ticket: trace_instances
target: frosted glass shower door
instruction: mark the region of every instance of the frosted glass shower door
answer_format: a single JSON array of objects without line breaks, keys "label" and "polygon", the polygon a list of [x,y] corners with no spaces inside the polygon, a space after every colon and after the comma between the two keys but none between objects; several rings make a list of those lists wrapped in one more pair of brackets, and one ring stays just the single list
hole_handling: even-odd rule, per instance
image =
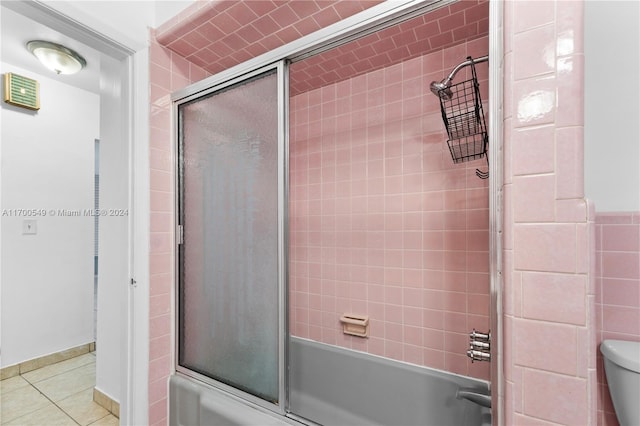
[{"label": "frosted glass shower door", "polygon": [[279,140],[278,73],[274,70],[225,87],[178,105],[177,116],[179,147],[179,223],[182,228],[182,242],[179,246],[178,273],[178,367],[258,397],[273,403],[279,403],[279,343],[281,336],[279,318],[279,209]]}]

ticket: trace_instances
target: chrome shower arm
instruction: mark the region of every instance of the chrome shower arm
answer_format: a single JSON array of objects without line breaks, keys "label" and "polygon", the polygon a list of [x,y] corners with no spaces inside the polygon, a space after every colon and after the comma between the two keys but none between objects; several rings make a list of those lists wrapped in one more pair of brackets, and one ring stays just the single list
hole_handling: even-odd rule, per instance
[{"label": "chrome shower arm", "polygon": [[442,82],[447,85],[455,76],[459,70],[467,66],[478,63],[485,62],[489,60],[489,55],[484,56],[473,59],[467,60],[457,65],[451,72],[448,77]]},{"label": "chrome shower arm", "polygon": [[467,66],[472,65],[476,63],[484,62],[488,61],[489,57],[490,56],[486,55],[475,59],[471,58],[457,65],[451,72],[448,77],[439,82],[433,81],[430,85],[430,89],[433,94],[439,97],[443,100],[449,100],[452,98],[453,94],[451,90],[451,84],[452,80],[458,71],[463,68]]}]

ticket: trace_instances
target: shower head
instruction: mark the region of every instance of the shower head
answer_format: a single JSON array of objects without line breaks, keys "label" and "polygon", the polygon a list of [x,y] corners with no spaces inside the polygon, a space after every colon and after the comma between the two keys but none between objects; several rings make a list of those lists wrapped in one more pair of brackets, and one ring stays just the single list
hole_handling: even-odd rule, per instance
[{"label": "shower head", "polygon": [[447,77],[440,82],[435,82],[435,81],[430,84],[430,88],[431,92],[443,100],[451,100],[453,96],[453,93],[451,89],[451,83],[453,79],[456,74],[460,69],[473,64],[488,61],[488,56],[485,56],[474,59],[468,56],[467,60],[457,65],[451,72],[448,77]]},{"label": "shower head", "polygon": [[451,78],[447,78],[439,82],[434,81],[430,84],[430,88],[432,93],[444,100],[449,100],[454,96],[450,88],[451,82]]}]

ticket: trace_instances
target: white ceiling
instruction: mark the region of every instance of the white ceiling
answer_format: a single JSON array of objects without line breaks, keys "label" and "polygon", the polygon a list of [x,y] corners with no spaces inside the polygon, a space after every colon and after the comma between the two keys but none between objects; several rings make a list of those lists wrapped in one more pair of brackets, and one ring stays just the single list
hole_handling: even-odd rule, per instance
[{"label": "white ceiling", "polygon": [[[37,22],[19,14],[3,6],[1,12],[1,41],[0,60],[6,64],[11,65],[52,78],[64,83],[99,94],[100,80],[100,63],[101,53],[71,38],[53,30]],[[26,48],[26,42],[37,39],[56,42],[76,51],[86,59],[87,65],[82,71],[74,75],[58,75],[44,67]]]}]

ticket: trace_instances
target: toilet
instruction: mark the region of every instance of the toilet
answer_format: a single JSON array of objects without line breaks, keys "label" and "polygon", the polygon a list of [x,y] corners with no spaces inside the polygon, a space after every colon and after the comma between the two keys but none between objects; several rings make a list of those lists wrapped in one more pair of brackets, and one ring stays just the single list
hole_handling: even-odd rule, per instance
[{"label": "toilet", "polygon": [[604,340],[600,346],[600,350],[603,355],[606,375],[610,394],[613,402],[617,418],[621,426],[635,426],[640,425],[640,342],[636,342],[616,340]]}]

